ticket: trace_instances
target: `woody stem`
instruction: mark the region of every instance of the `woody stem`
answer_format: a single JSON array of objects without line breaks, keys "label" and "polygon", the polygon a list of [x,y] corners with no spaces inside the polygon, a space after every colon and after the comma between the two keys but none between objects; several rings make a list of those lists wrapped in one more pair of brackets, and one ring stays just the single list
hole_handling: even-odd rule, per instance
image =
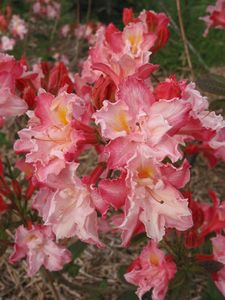
[{"label": "woody stem", "polygon": [[192,79],[196,78],[195,77],[195,76],[192,63],[188,46],[188,42],[186,36],[184,26],[182,15],[181,8],[181,4],[180,0],[176,0],[177,10],[179,22],[180,29],[182,41],[183,41],[184,50],[188,65],[188,66],[190,70]]}]

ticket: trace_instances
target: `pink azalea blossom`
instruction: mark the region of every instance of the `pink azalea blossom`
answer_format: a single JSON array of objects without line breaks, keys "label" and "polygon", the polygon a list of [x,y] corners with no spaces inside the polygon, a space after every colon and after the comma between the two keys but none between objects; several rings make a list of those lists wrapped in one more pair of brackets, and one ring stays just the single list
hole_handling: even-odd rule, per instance
[{"label": "pink azalea blossom", "polygon": [[61,33],[63,37],[67,37],[68,33],[70,32],[70,28],[69,24],[67,24],[63,25],[63,27],[61,29]]},{"label": "pink azalea blossom", "polygon": [[0,46],[2,51],[6,51],[13,50],[14,47],[16,42],[15,39],[11,38],[8,37],[4,35],[4,36],[1,37],[1,41]]},{"label": "pink azalea blossom", "polygon": [[139,286],[136,293],[141,300],[144,294],[152,289],[152,300],[163,300],[166,294],[170,280],[173,278],[176,272],[176,264],[172,260],[170,256],[165,255],[163,251],[159,249],[154,241],[150,241],[146,247],[144,247],[140,255],[130,266],[127,273],[125,275],[125,279],[130,283]]},{"label": "pink azalea blossom", "polygon": [[60,13],[61,7],[60,3],[59,3],[52,1],[52,4],[51,2],[48,6],[47,4],[46,10],[46,14],[49,19],[59,18],[60,17]]},{"label": "pink azalea blossom", "polygon": [[11,56],[2,54],[0,54],[0,117],[2,118],[20,115],[24,113],[27,109],[27,106],[24,100],[19,97],[15,94],[15,83],[16,79],[22,75],[23,69],[21,65]]},{"label": "pink azalea blossom", "polygon": [[70,262],[71,258],[71,254],[68,250],[61,246],[57,245],[54,241],[54,235],[51,230],[51,226],[33,225],[28,229],[22,225],[17,228],[15,240],[14,251],[11,255],[9,260],[12,264],[25,257],[27,257],[28,275],[32,276],[36,274],[42,265],[50,271],[58,271],[62,269],[65,264]]},{"label": "pink azalea blossom", "polygon": [[54,0],[36,0],[37,1],[32,5],[33,13],[38,15],[45,16],[49,19],[59,18],[60,16],[61,4]]},{"label": "pink azalea blossom", "polygon": [[204,21],[206,25],[206,28],[204,33],[203,36],[207,37],[210,28],[214,28],[223,29],[225,28],[225,1],[223,0],[217,0],[215,4],[216,5],[209,5],[206,10],[209,15],[199,18]]},{"label": "pink azalea blossom", "polygon": [[189,206],[192,212],[193,220],[193,227],[189,229],[189,230],[185,232],[185,243],[188,248],[192,248],[200,246],[204,242],[206,237],[214,232],[219,233],[223,232],[225,225],[225,202],[219,200],[219,199],[214,191],[209,191],[209,195],[212,201],[212,204],[204,203],[192,199],[191,193],[184,193],[185,196],[189,198]]},{"label": "pink azalea blossom", "polygon": [[155,43],[151,51],[155,52],[159,50],[161,48],[165,46],[168,41],[170,34],[168,27],[170,21],[168,17],[163,13],[158,13],[158,14],[153,11],[145,11],[141,12],[139,17],[140,19],[146,27],[149,33],[153,33],[156,37]]},{"label": "pink azalea blossom", "polygon": [[50,176],[48,183],[48,187],[41,188],[33,203],[33,208],[37,209],[39,213],[43,218],[46,225],[51,225],[57,239],[68,238],[75,236],[75,235],[80,239],[86,242],[96,244],[101,247],[103,243],[99,242],[97,230],[98,230],[97,217],[92,196],[90,192],[77,176],[76,173],[77,164],[70,164],[57,176]]},{"label": "pink azalea blossom", "polygon": [[94,114],[93,115],[97,124],[101,125],[102,136],[113,141],[108,147],[111,156],[118,155],[110,150],[111,144],[116,143],[116,139],[119,138],[126,139],[127,149],[136,142],[136,145],[142,143],[148,146],[149,150],[156,159],[163,160],[167,155],[174,162],[181,158],[181,153],[179,152],[178,145],[183,142],[181,135],[174,135],[183,124],[186,123],[190,109],[190,104],[183,101],[166,101],[156,102],[154,97],[147,86],[140,80],[130,77],[120,84],[117,96],[118,100],[114,103],[107,101],[103,101],[103,107]]},{"label": "pink azalea blossom", "polygon": [[124,207],[124,219],[121,225],[118,227],[122,232],[123,245],[127,245],[139,221],[144,224],[145,229],[147,236],[159,242],[163,237],[165,233],[165,228],[175,228],[182,231],[186,230],[192,226],[191,212],[188,207],[188,201],[181,195],[177,189],[183,187],[189,179],[189,168],[187,162],[182,165],[180,169],[176,169],[171,166],[157,163],[149,155],[147,150],[140,147],[133,157],[128,162],[126,167],[128,175],[126,179],[127,193],[127,200]]},{"label": "pink azalea blossom", "polygon": [[[117,85],[119,79],[135,74],[139,74],[146,77],[152,72],[152,66],[149,62],[150,50],[154,45],[156,38],[154,34],[148,31],[144,24],[140,21],[126,25],[123,31],[119,31],[113,24],[109,24],[106,28],[101,27],[97,32],[97,36],[95,46],[90,51],[90,55],[88,59],[90,59],[94,69],[102,72],[110,76]],[[142,72],[144,68],[146,72]]]},{"label": "pink azalea blossom", "polygon": [[41,3],[38,1],[37,1],[33,4],[32,8],[34,13],[36,14],[40,14],[41,12]]},{"label": "pink azalea blossom", "polygon": [[22,40],[27,33],[28,31],[25,21],[22,19],[17,15],[13,15],[9,25],[9,28],[11,32],[14,37],[18,37]]},{"label": "pink azalea blossom", "polygon": [[29,127],[24,129],[19,132],[20,140],[16,141],[15,146],[15,151],[26,153],[26,162],[32,164],[35,169],[35,174],[38,180],[43,182],[46,181],[49,174],[53,174],[57,175],[66,165],[66,161],[73,159],[80,149],[77,148],[77,141],[85,139],[81,130],[76,130],[73,123],[73,119],[82,120],[82,116],[85,111],[84,101],[74,94],[70,94],[63,92],[56,97],[48,93],[42,93],[38,96],[36,109],[28,114],[30,118]]}]

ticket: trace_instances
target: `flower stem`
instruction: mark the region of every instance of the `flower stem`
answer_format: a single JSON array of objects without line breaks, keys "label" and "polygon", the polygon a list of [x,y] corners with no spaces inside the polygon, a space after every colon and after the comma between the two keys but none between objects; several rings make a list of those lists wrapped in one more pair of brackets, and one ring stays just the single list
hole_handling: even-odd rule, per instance
[{"label": "flower stem", "polygon": [[191,59],[189,51],[188,44],[185,32],[183,20],[182,15],[181,9],[181,5],[180,0],[176,0],[177,10],[179,22],[180,29],[182,41],[183,41],[184,50],[188,65],[188,67],[189,67],[192,79],[193,81],[195,78],[195,76]]}]

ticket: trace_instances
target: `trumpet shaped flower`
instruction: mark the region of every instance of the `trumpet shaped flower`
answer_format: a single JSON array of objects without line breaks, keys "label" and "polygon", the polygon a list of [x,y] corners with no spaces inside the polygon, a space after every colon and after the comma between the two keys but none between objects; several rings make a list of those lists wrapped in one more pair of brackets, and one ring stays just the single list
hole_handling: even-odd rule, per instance
[{"label": "trumpet shaped flower", "polygon": [[18,62],[11,56],[3,54],[0,54],[0,118],[22,115],[27,109],[27,105],[25,101],[16,95],[15,91],[16,89],[16,79],[20,77],[23,72],[23,68],[19,62]]},{"label": "trumpet shaped flower", "polygon": [[125,279],[130,283],[139,286],[136,293],[141,300],[142,296],[152,288],[152,300],[163,300],[166,294],[170,280],[173,278],[176,272],[176,264],[172,260],[170,256],[165,255],[163,251],[159,249],[154,241],[150,241],[146,247],[144,247],[141,253],[138,257],[130,266],[127,273],[125,275]]},{"label": "trumpet shaped flower", "polygon": [[127,193],[128,193],[127,200],[124,207],[124,218],[118,229],[122,231],[123,245],[127,245],[135,230],[139,221],[143,224],[148,237],[158,241],[162,239],[165,233],[165,228],[175,228],[182,231],[186,230],[192,226],[192,221],[191,212],[188,207],[188,201],[180,193],[177,189],[184,186],[189,179],[189,166],[186,161],[178,170],[171,165],[165,165],[155,162],[148,154],[147,150],[140,147],[133,157],[129,160],[126,168],[128,175],[126,179]]},{"label": "trumpet shaped flower", "polygon": [[[66,161],[70,161],[79,151],[77,145],[77,141],[85,139],[82,130],[77,130],[74,128],[73,121],[82,121],[82,117],[85,111],[85,107],[83,102],[79,97],[74,94],[70,94],[63,92],[56,97],[49,93],[41,93],[37,98],[37,105],[34,111],[28,113],[30,118],[29,123],[29,127],[21,130],[19,133],[20,140],[17,140],[15,144],[14,149],[18,152],[26,153],[26,157],[25,161],[33,165],[35,169],[35,174],[38,180],[38,181],[45,182],[49,174],[59,174],[62,169],[66,167]],[[95,133],[91,131],[92,134],[95,138]]]},{"label": "trumpet shaped flower", "polygon": [[45,187],[40,190],[33,202],[33,206],[39,213],[45,222],[46,225],[51,225],[57,239],[69,238],[75,236],[84,241],[89,243],[93,243],[102,246],[102,245],[98,238],[98,228],[97,215],[91,193],[76,175],[77,164],[72,164],[67,165],[67,166],[59,175],[55,176],[54,175],[50,176],[48,183],[49,187]]},{"label": "trumpet shaped flower", "polygon": [[22,225],[17,228],[16,233],[15,241],[14,250],[9,259],[12,264],[25,257],[27,258],[28,274],[30,277],[36,274],[42,265],[50,271],[58,271],[62,269],[65,264],[70,262],[71,258],[71,254],[68,250],[61,246],[57,245],[54,241],[54,235],[51,230],[51,226],[33,225],[28,229]]}]

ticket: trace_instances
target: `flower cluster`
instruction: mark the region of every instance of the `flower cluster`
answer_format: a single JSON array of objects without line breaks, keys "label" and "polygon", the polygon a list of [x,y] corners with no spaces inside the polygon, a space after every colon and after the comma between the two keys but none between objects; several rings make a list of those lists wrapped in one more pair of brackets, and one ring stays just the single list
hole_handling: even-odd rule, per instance
[{"label": "flower cluster", "polygon": [[[190,165],[185,154],[196,151],[210,152],[214,160],[225,160],[225,123],[222,116],[209,111],[207,99],[200,94],[193,82],[178,80],[174,74],[162,81],[153,85],[152,74],[159,66],[149,62],[151,55],[166,45],[169,37],[168,22],[166,14],[143,10],[137,18],[131,9],[124,9],[123,17],[124,27],[121,31],[112,23],[105,27],[100,26],[96,34],[96,41],[90,49],[80,74],[70,75],[63,62],[55,64],[41,63],[34,65],[31,70],[24,60],[18,61],[7,55],[0,56],[0,79],[2,83],[0,91],[0,118],[24,114],[25,110],[28,119],[26,127],[18,132],[19,137],[14,146],[15,153],[23,155],[23,160],[16,164],[18,168],[26,173],[32,185],[39,190],[32,198],[31,208],[42,218],[42,223],[37,222],[38,218],[27,220],[17,228],[14,251],[10,258],[13,263],[27,256],[28,274],[33,276],[43,264],[50,271],[60,270],[70,259],[70,253],[61,245],[59,241],[75,237],[87,243],[103,247],[104,245],[99,234],[102,220],[107,221],[111,229],[121,233],[122,245],[128,247],[133,237],[139,233],[144,233],[150,241],[130,267],[125,277],[127,281],[138,286],[137,295],[141,298],[148,290],[153,289],[152,296],[155,300],[164,299],[169,281],[173,278],[177,270],[174,256],[165,254],[158,244],[173,230],[184,237],[186,248],[198,247],[210,233],[221,234],[225,224],[224,207],[212,191],[213,206],[193,201],[190,195],[180,191],[190,179]],[[80,175],[79,169],[81,165],[80,155],[91,149],[95,152],[97,159],[89,173]],[[224,264],[224,257],[216,247],[225,238],[221,235],[211,240],[214,247],[214,259]],[[224,272],[222,268],[217,275],[216,284],[224,294],[223,285]]]},{"label": "flower cluster", "polygon": [[20,97],[16,93],[16,80],[20,78],[23,74],[24,69],[22,63],[17,61],[11,56],[3,54],[0,54],[0,81],[1,85],[0,90],[0,122],[2,126],[5,117],[22,115],[27,109],[27,105],[25,101]]},{"label": "flower cluster", "polygon": [[57,19],[60,17],[61,6],[59,2],[54,0],[35,0],[32,6],[32,8],[34,15],[39,16],[46,17],[50,20]]},{"label": "flower cluster", "polygon": [[207,12],[209,15],[199,18],[202,20],[206,23],[206,28],[204,34],[204,36],[207,36],[209,31],[209,29],[213,28],[224,29],[225,27],[225,1],[223,0],[217,0],[215,4],[216,5],[209,5],[207,8]]},{"label": "flower cluster", "polygon": [[3,52],[8,51],[13,49],[16,43],[16,40],[23,40],[28,31],[25,21],[19,16],[17,15],[12,15],[12,10],[10,6],[6,6],[6,7],[4,11],[0,11],[0,51]]},{"label": "flower cluster", "polygon": [[73,36],[77,38],[79,40],[85,40],[87,41],[89,45],[93,45],[95,42],[95,34],[98,29],[103,26],[102,24],[98,22],[97,23],[91,22],[87,22],[89,23],[81,24],[75,24],[77,23],[71,24],[64,24],[62,28],[61,29],[61,33],[63,37],[67,37]]}]

